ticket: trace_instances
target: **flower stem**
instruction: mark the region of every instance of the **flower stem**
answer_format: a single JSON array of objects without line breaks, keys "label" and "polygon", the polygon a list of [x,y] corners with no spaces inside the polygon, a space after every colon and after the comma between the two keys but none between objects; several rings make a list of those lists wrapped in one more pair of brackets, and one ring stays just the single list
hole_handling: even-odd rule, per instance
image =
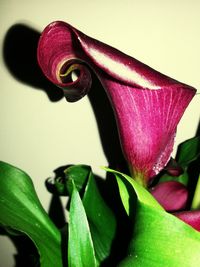
[{"label": "flower stem", "polygon": [[133,169],[131,165],[129,165],[129,170],[132,178],[142,186],[145,188],[147,188],[147,183],[145,178],[146,178],[144,174],[145,173],[139,172],[137,172],[134,168]]},{"label": "flower stem", "polygon": [[199,175],[196,187],[193,198],[191,206],[191,210],[196,210],[200,208],[200,175]]}]

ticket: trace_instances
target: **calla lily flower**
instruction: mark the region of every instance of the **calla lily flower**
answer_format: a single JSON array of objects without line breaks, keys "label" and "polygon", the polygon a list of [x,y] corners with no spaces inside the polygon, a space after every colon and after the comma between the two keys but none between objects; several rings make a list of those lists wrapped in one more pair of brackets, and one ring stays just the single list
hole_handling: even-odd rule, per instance
[{"label": "calla lily flower", "polygon": [[179,164],[172,158],[171,158],[167,165],[163,170],[165,174],[169,175],[174,178],[174,180],[164,181],[159,182],[152,187],[150,186],[149,190],[159,203],[163,206],[166,211],[171,212],[181,211],[187,208],[189,197],[189,192],[187,186],[180,182],[175,180],[183,173],[183,170]]},{"label": "calla lily flower", "polygon": [[189,197],[189,193],[187,187],[182,184],[182,183],[174,181],[167,181],[169,182],[165,182],[161,183],[154,187],[149,190],[156,199],[163,207],[166,211],[171,213],[178,218],[191,226],[195,229],[200,232],[200,210],[187,210],[188,208],[187,206]]},{"label": "calla lily flower", "polygon": [[169,181],[161,183],[160,183],[154,187],[153,186],[150,190],[151,193],[164,208],[166,211],[171,212],[177,211],[185,209],[188,201],[189,194],[186,186],[181,183],[177,181]]},{"label": "calla lily flower", "polygon": [[[192,161],[188,160],[185,166],[179,166],[181,165],[172,158],[164,169],[162,174],[158,180],[156,185],[154,180],[154,186],[150,186],[149,190],[155,198],[167,212],[171,213],[183,221],[191,226],[198,231],[200,231],[200,216],[199,204],[200,202],[199,195],[200,177],[195,183],[196,179],[195,176],[189,175],[195,185],[195,189],[191,190],[191,184],[187,181],[189,173],[186,171],[189,169],[189,165]],[[190,158],[192,148],[188,146],[188,148],[187,155],[185,159]],[[198,147],[199,146],[195,146],[197,149],[195,153],[199,154]],[[194,164],[195,158],[199,157],[194,155],[193,160]],[[189,139],[186,144],[189,144]],[[164,178],[164,181],[161,179]],[[195,140],[195,138],[192,139]]]},{"label": "calla lily flower", "polygon": [[191,226],[195,229],[200,232],[200,212],[199,210],[196,210],[192,211],[181,211],[174,213],[174,215],[183,221]]},{"label": "calla lily flower", "polygon": [[[127,161],[133,177],[143,186],[147,187],[153,177],[159,173],[167,163],[173,149],[174,141],[177,125],[181,118],[186,108],[195,94],[196,90],[192,87],[168,77],[135,59],[101,42],[89,37],[65,22],[58,21],[52,23],[46,27],[41,36],[39,42],[37,55],[39,64],[46,77],[56,85],[62,88],[67,100],[72,102],[76,101],[85,95],[91,87],[91,70],[97,75],[109,98],[115,114],[122,148],[125,158]],[[74,80],[71,73],[77,73],[78,77]]]}]

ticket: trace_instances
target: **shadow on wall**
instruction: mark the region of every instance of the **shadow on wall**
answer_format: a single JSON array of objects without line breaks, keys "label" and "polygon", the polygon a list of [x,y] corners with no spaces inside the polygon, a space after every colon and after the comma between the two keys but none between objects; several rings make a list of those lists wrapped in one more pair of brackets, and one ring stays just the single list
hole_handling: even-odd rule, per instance
[{"label": "shadow on wall", "polygon": [[198,127],[196,132],[196,136],[200,136],[200,119],[199,122]]},{"label": "shadow on wall", "polygon": [[31,86],[37,89],[43,90],[48,94],[49,100],[54,102],[59,100],[63,97],[62,90],[56,87],[47,80],[42,73],[37,63],[37,45],[40,35],[40,33],[33,29],[29,27],[22,24],[16,24],[11,27],[6,34],[4,41],[3,51],[4,61],[8,69],[15,79],[21,82]]},{"label": "shadow on wall", "polygon": [[13,255],[15,262],[15,263],[14,267],[39,267],[39,261],[38,263],[39,256],[36,248],[31,239],[24,235],[8,234],[10,233],[4,230],[4,229],[0,227],[0,235],[5,235],[9,237],[16,249],[16,254]]},{"label": "shadow on wall", "polygon": [[[40,33],[28,26],[21,24],[16,24],[9,29],[5,36],[3,48],[3,52],[4,62],[11,75],[18,81],[38,90],[43,90],[47,95],[51,102],[55,102],[60,100],[63,98],[63,94],[62,90],[54,85],[46,79],[39,67],[37,61],[37,47]],[[125,172],[126,168],[126,164],[123,157],[119,141],[117,129],[113,111],[106,94],[99,81],[92,72],[92,87],[88,95],[89,100],[93,109],[97,123],[103,150],[107,159],[109,167]],[[30,266],[37,266],[34,255],[38,255],[31,240],[24,236],[14,237],[3,230],[0,229],[0,234],[7,235],[9,236],[15,245],[18,253],[15,257],[16,263],[15,267]],[[62,228],[65,222],[59,197],[55,195],[52,195],[49,212],[49,216],[54,222],[58,228]],[[114,199],[110,192],[101,192],[105,195],[110,196],[109,199]],[[27,260],[24,254],[24,246],[26,249]],[[28,255],[33,255],[31,262]],[[99,185],[101,188],[101,179],[99,179]],[[106,187],[108,191],[111,186],[108,185]],[[110,203],[111,206],[115,206],[116,203]],[[58,167],[58,169],[63,170],[63,167]],[[112,180],[112,189],[113,187],[113,178]],[[66,164],[72,164],[67,162],[66,162]]]},{"label": "shadow on wall", "polygon": [[[37,47],[40,34],[39,32],[23,24],[16,24],[9,29],[5,37],[3,49],[4,61],[9,71],[15,79],[32,87],[35,89],[39,89],[45,91],[48,96],[49,100],[55,102],[60,100],[63,96],[62,90],[54,85],[49,81],[46,78],[43,74],[37,62]],[[115,167],[124,164],[124,160],[122,154],[119,142],[116,124],[111,106],[105,92],[97,78],[93,74],[93,80],[92,87],[88,95],[91,104],[95,115],[101,140],[104,152],[110,167]]]}]

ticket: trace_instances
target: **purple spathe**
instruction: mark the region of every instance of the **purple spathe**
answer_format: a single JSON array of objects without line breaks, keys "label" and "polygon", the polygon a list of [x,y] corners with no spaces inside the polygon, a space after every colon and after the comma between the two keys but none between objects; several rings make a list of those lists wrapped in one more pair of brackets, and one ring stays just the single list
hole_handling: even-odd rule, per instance
[{"label": "purple spathe", "polygon": [[[167,163],[173,149],[174,141],[177,125],[189,103],[195,94],[196,90],[190,86],[179,82],[164,75],[133,58],[105,44],[87,36],[70,25],[64,22],[57,21],[52,23],[46,27],[41,36],[38,47],[38,61],[41,68],[48,79],[58,86],[62,88],[66,97],[70,101],[76,101],[85,95],[90,88],[91,84],[90,68],[94,71],[100,80],[109,98],[115,114],[122,148],[125,157],[132,173],[132,176],[142,184],[146,186],[153,177],[160,172]],[[74,81],[69,78],[73,70],[79,70],[79,77]]]}]

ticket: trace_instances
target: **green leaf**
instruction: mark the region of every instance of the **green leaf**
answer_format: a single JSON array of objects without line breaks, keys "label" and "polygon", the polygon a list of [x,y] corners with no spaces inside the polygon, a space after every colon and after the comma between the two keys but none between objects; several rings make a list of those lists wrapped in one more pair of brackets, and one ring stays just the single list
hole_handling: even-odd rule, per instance
[{"label": "green leaf", "polygon": [[188,164],[195,160],[199,157],[200,153],[200,136],[198,136],[193,138],[192,138],[186,141],[179,145],[177,160],[177,161],[183,168],[188,166]]},{"label": "green leaf", "polygon": [[90,167],[86,165],[75,165],[68,168],[65,172],[67,180],[66,183],[69,194],[72,190],[73,183],[75,184],[77,189],[82,195],[82,199],[89,225],[94,246],[95,253],[98,263],[103,262],[110,254],[112,244],[115,236],[116,230],[116,220],[112,211],[107,205],[101,195],[99,191],[96,183],[95,178]]},{"label": "green leaf", "polygon": [[101,262],[107,258],[110,254],[112,243],[115,236],[116,230],[116,220],[112,212],[108,207],[101,196],[99,192],[92,172],[90,172],[84,194],[83,199],[83,204],[85,208],[89,223],[90,227],[95,250],[96,256],[99,262]]},{"label": "green leaf", "polygon": [[10,228],[25,234],[33,241],[37,248],[40,255],[40,263],[41,267],[49,267],[53,266],[60,267],[62,266],[61,246],[61,238],[60,233],[48,216],[41,204],[36,193],[30,177],[25,173],[19,169],[1,161],[0,163],[0,224],[6,228]]},{"label": "green leaf", "polygon": [[69,230],[68,253],[68,261],[69,267],[89,267],[89,266],[93,267],[97,266],[93,244],[90,232],[89,226],[84,208],[78,192],[74,184],[70,205],[69,218]]},{"label": "green leaf", "polygon": [[155,199],[145,188],[140,185],[132,178],[127,175],[113,170],[108,168],[104,169],[114,174],[117,179],[118,184],[121,198],[125,209],[128,215],[130,215],[132,206],[132,201],[129,201],[134,199],[134,194],[129,194],[130,189],[134,190],[139,202],[146,204],[146,205],[154,207],[158,209],[163,210],[161,206]]},{"label": "green leaf", "polygon": [[[111,170],[110,171],[114,173],[117,178],[122,201],[128,214],[135,214],[134,221],[132,239],[130,243],[126,258],[118,265],[121,267],[147,267],[175,267],[179,266],[186,267],[196,267],[200,266],[200,233],[174,216],[166,212],[152,201],[152,197],[148,191],[147,191],[134,181],[133,182],[130,177]],[[137,196],[137,202],[135,207],[132,202],[126,200],[130,200],[135,193]]]},{"label": "green leaf", "polygon": [[186,186],[187,186],[189,179],[188,173],[185,170],[181,175],[177,176],[172,176],[168,174],[163,174],[159,180],[159,183],[163,182],[172,181],[176,181],[181,183],[185,185]]},{"label": "green leaf", "polygon": [[62,176],[57,176],[54,178],[48,178],[46,181],[46,185],[49,192],[55,194],[62,196],[69,196],[72,194],[73,186],[73,182],[74,182],[78,191],[82,190],[82,188],[84,188],[86,182],[90,171],[90,167],[86,165],[80,165],[82,164],[78,165],[73,165],[66,168],[61,175]]},{"label": "green leaf", "polygon": [[71,195],[73,189],[73,185],[74,183],[76,187],[79,192],[85,188],[88,178],[89,174],[91,171],[91,170],[90,166],[81,164],[79,165],[74,165],[69,167],[64,171],[66,179],[66,187],[69,195]]},{"label": "green leaf", "polygon": [[200,267],[200,234],[192,228],[174,216],[167,213],[167,212],[158,210],[142,203],[138,203],[137,211],[133,233],[132,240],[129,247],[128,256],[118,265],[121,267],[147,267],[175,267],[179,266],[186,267]]}]

